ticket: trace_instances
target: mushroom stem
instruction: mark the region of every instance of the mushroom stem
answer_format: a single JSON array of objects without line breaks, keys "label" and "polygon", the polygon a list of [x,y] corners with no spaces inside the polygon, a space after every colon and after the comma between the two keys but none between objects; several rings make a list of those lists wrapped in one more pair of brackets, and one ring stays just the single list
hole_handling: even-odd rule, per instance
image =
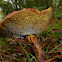
[{"label": "mushroom stem", "polygon": [[39,61],[39,62],[43,62],[48,59],[46,57],[42,50],[42,48],[38,42],[38,40],[35,35],[29,35],[31,36],[27,36],[27,38],[31,44],[33,43],[33,46],[32,44],[34,51],[36,56]]}]

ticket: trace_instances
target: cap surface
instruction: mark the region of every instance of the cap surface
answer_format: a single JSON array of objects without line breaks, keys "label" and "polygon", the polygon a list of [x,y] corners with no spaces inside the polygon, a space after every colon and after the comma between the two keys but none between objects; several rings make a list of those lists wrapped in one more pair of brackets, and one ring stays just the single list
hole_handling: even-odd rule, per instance
[{"label": "cap surface", "polygon": [[0,25],[0,34],[4,36],[16,38],[21,38],[21,36],[34,34],[38,34],[44,30],[48,24],[52,13],[52,8],[51,7],[47,9],[40,12],[39,10],[32,8],[24,9],[20,11],[16,11],[12,13],[5,17],[3,21]]}]

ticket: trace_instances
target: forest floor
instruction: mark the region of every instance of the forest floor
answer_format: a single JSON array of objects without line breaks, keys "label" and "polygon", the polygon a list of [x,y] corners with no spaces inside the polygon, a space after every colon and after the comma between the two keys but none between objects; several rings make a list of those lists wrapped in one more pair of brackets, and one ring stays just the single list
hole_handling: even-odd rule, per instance
[{"label": "forest floor", "polygon": [[[40,45],[41,45],[42,48],[44,53],[45,53],[45,54],[47,58],[48,59],[44,62],[62,62],[62,19],[58,20],[59,19],[52,19],[50,23],[48,28],[38,35],[36,35]],[[16,39],[7,38],[1,37],[0,38],[0,62],[28,62],[28,59],[30,59],[26,56],[29,55],[31,60],[33,61],[31,62],[38,62],[38,60],[36,60],[36,57],[33,49],[30,43],[28,42],[26,38],[24,39],[19,39],[16,41]],[[22,47],[20,47],[20,46],[17,42],[17,41],[20,42],[21,42]],[[25,53],[24,50],[27,51],[28,54],[26,55],[26,51]],[[7,42],[8,40],[8,44]],[[30,56],[29,54],[30,52]]]}]

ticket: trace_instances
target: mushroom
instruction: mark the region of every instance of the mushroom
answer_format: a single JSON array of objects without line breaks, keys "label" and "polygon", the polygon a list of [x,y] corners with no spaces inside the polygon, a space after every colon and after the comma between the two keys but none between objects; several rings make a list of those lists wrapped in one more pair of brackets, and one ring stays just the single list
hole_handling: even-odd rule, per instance
[{"label": "mushroom", "polygon": [[[23,36],[26,36],[26,38],[30,41],[31,44],[32,42],[34,47],[33,48],[36,54],[36,56],[39,61],[40,62],[42,62],[46,60],[46,57],[42,50],[42,48],[38,42],[38,41],[35,35],[39,34],[41,32],[47,27],[51,17],[52,12],[52,8],[51,7],[47,8],[49,9],[43,10],[40,12],[39,10],[32,8],[25,9],[18,11],[16,11],[12,13],[5,17],[1,24],[0,25],[0,35],[2,36],[6,36],[7,37],[19,39],[19,38],[23,38]],[[27,36],[25,35],[29,35]]]}]

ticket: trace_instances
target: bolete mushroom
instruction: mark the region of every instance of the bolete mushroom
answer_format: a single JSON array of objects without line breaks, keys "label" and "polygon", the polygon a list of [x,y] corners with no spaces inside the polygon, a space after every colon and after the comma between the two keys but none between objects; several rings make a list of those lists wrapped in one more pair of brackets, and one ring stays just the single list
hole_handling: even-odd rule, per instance
[{"label": "bolete mushroom", "polygon": [[[38,42],[37,38],[36,37],[35,35],[37,34],[39,34],[41,32],[47,27],[50,20],[50,19],[52,12],[52,8],[51,7],[47,8],[49,9],[43,10],[40,12],[39,10],[32,8],[25,9],[18,11],[16,11],[12,13],[5,17],[1,24],[0,25],[0,35],[4,36],[19,39],[17,38],[22,38],[24,36],[28,35],[27,38],[31,43],[33,43],[35,54],[36,52],[36,56],[39,61],[39,62],[43,62],[45,58],[46,61],[46,58],[43,52],[42,53],[42,48]],[[34,34],[35,34],[34,36],[33,34]]]}]

